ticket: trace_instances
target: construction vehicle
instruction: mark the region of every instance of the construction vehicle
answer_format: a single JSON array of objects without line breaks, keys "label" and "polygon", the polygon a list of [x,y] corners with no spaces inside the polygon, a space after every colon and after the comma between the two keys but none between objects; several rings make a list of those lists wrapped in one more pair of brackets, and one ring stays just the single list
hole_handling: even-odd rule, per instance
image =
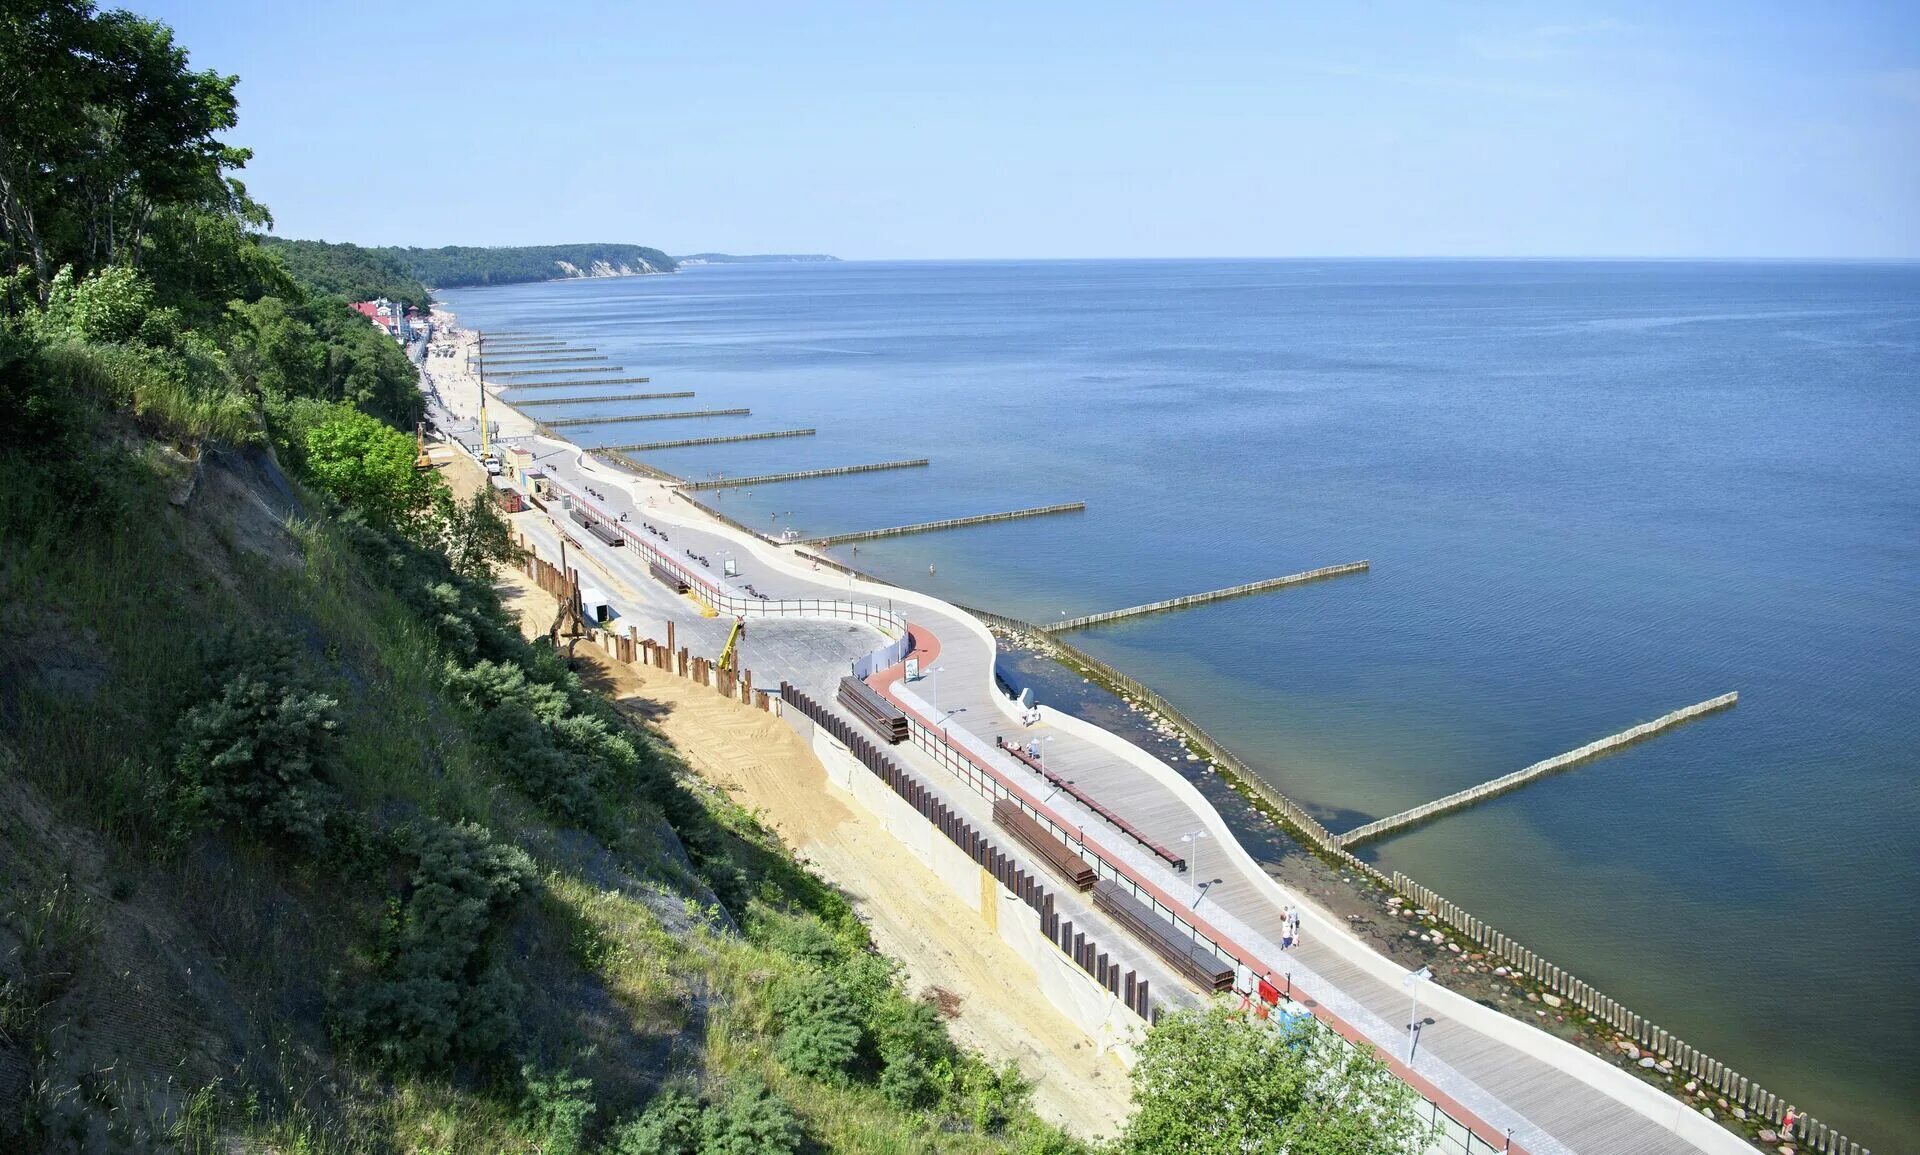
[{"label": "construction vehicle", "polygon": [[425,422],[416,422],[416,453],[415,470],[422,471],[433,468],[433,463],[427,449],[424,434]]},{"label": "construction vehicle", "polygon": [[736,620],[717,662],[717,669],[724,671],[734,670],[737,659],[738,642],[744,637],[744,616],[736,616]]}]

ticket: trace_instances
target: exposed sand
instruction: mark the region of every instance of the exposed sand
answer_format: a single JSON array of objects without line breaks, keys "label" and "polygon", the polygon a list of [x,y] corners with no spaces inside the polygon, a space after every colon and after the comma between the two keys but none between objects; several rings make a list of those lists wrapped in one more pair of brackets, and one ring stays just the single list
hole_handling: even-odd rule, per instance
[{"label": "exposed sand", "polygon": [[[1128,1111],[1129,1077],[1114,1056],[1098,1054],[1092,1039],[1062,1016],[1031,983],[1005,980],[1031,971],[1027,964],[985,930],[982,921],[871,817],[828,785],[823,768],[799,737],[779,719],[665,672],[612,661],[593,645],[580,645],[576,655],[595,666],[614,699],[666,735],[702,776],[760,815],[806,863],[848,895],[881,951],[901,963],[909,991],[937,994],[955,1038],[996,1063],[1012,1060],[1034,1085],[1034,1108],[1043,1117],[1088,1138],[1116,1134]],[[556,603],[519,571],[503,571],[499,586],[530,636],[543,633],[556,614]],[[480,470],[462,454],[436,455],[456,492],[470,492],[481,480]]]}]

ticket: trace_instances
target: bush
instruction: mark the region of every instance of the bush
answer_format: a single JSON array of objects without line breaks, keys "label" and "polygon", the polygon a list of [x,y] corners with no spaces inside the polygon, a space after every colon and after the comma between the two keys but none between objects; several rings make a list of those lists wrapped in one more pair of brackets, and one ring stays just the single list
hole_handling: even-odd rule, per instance
[{"label": "bush", "polygon": [[523,1115],[530,1137],[540,1155],[577,1155],[581,1151],[587,1122],[596,1108],[591,1098],[592,1080],[585,1078],[575,1078],[565,1069],[545,1077],[532,1065],[521,1068],[526,1087]]},{"label": "bush", "polygon": [[348,506],[376,527],[404,532],[413,527],[432,504],[444,484],[436,474],[416,471],[416,439],[344,404],[334,407],[332,414],[306,428],[304,447],[305,475],[343,505]]},{"label": "bush", "polygon": [[391,1066],[433,1070],[459,1058],[494,1058],[513,1035],[521,989],[493,958],[493,949],[514,900],[534,883],[533,864],[519,848],[496,844],[485,829],[469,824],[450,826],[435,823],[405,827],[394,836],[398,846],[416,860],[408,895],[396,901],[380,939],[375,978],[338,999],[336,1029],[345,1040],[360,1045]]},{"label": "bush", "polygon": [[830,1083],[844,1083],[852,1067],[860,1059],[864,1035],[862,1007],[833,975],[813,970],[783,981],[776,997],[776,1011],[783,1027],[776,1052],[781,1062],[796,1074]]},{"label": "bush", "polygon": [[705,1111],[698,1099],[679,1088],[666,1088],[654,1097],[641,1115],[618,1126],[610,1137],[606,1155],[699,1155],[704,1132]]},{"label": "bush", "polygon": [[801,1127],[788,1104],[756,1080],[742,1079],[733,1086],[722,1103],[708,1108],[703,1119],[702,1140],[698,1155],[789,1155],[798,1150],[802,1139]]},{"label": "bush", "polygon": [[338,757],[336,700],[302,684],[288,662],[269,658],[227,677],[213,700],[189,709],[180,721],[176,767],[189,813],[201,812],[267,833],[282,834],[316,848],[323,842],[327,818],[338,807],[338,797],[328,781]]},{"label": "bush", "polygon": [[952,1082],[956,1051],[932,1005],[893,994],[876,1009],[874,1034],[881,1065],[879,1088],[890,1103],[904,1109],[922,1109],[936,1105]]},{"label": "bush", "polygon": [[1276,1024],[1255,1020],[1223,999],[1204,1009],[1171,1011],[1148,1033],[1132,1075],[1135,1111],[1120,1142],[1120,1151],[1145,1155],[1174,1150],[1206,1155],[1235,1155],[1247,1151],[1310,1151],[1317,1155],[1413,1155],[1426,1150],[1436,1132],[1420,1119],[1413,1090],[1394,1076],[1368,1048],[1352,1046],[1313,1019]]}]

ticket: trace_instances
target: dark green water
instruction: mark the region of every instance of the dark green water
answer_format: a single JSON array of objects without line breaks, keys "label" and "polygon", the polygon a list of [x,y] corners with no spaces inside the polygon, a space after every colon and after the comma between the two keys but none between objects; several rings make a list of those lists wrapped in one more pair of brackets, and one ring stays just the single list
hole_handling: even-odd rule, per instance
[{"label": "dark green water", "polygon": [[595,426],[570,431],[585,445],[813,425],[817,437],[658,453],[650,461],[682,475],[746,474],[928,455],[933,467],[716,494],[736,518],[818,534],[1079,499],[1087,513],[863,545],[860,565],[958,601],[1043,621],[1367,557],[1373,573],[1088,631],[1077,643],[1158,688],[1335,830],[1420,803],[1733,688],[1739,707],[1368,849],[1382,868],[1405,870],[1665,1026],[1882,1152],[1913,1149],[1920,1130],[1920,838],[1915,766],[1920,717],[1920,266],[1888,265],[1482,262],[1064,262],[722,266],[662,277],[451,292],[463,323],[576,337],[693,401],[638,403],[644,410],[752,406],[753,417]]}]

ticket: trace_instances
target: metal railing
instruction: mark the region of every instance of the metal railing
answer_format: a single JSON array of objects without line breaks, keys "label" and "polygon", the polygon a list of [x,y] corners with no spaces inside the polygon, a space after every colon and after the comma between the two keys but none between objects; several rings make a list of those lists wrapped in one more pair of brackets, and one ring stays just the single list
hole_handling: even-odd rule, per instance
[{"label": "metal railing", "polygon": [[889,638],[889,644],[868,657],[877,657],[894,650],[908,637],[906,616],[890,607],[850,599],[802,598],[765,599],[736,593],[724,587],[702,568],[687,564],[687,559],[662,550],[590,496],[568,484],[549,477],[548,484],[574,505],[620,536],[649,565],[658,566],[686,584],[691,592],[718,612],[743,617],[797,617],[855,621],[874,626]]}]

